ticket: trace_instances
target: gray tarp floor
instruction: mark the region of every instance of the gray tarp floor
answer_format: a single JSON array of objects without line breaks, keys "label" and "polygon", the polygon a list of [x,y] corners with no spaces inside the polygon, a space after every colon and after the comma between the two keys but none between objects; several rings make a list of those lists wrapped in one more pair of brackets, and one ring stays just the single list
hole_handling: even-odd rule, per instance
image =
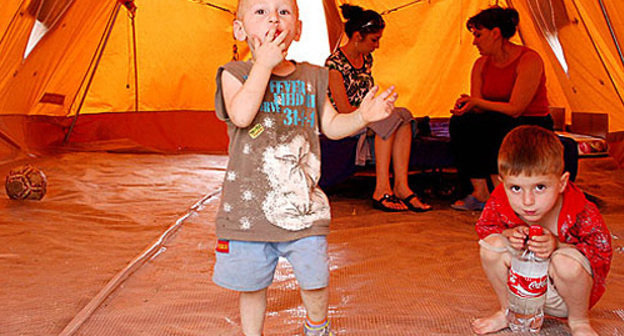
[{"label": "gray tarp floor", "polygon": [[[48,174],[49,192],[42,201],[11,201],[0,191],[0,335],[240,335],[236,293],[216,287],[211,280],[214,257],[214,222],[226,160],[224,156],[91,153],[68,153],[28,161]],[[474,225],[479,213],[452,211],[449,206],[451,199],[431,199],[436,209],[427,213],[385,213],[373,210],[369,199],[371,178],[354,178],[330,195],[333,217],[329,243],[331,270],[330,317],[337,335],[470,335],[470,320],[496,310],[496,300],[480,267]],[[582,159],[577,184],[596,198],[613,237],[614,256],[605,295],[591,312],[591,321],[601,335],[624,335],[624,170],[618,170],[610,158]],[[291,269],[286,262],[281,262],[269,293],[265,335],[298,335],[305,315]],[[561,320],[547,319],[541,335],[568,335],[568,329]],[[4,177],[10,168],[26,161],[5,163],[0,166],[0,176]]]}]

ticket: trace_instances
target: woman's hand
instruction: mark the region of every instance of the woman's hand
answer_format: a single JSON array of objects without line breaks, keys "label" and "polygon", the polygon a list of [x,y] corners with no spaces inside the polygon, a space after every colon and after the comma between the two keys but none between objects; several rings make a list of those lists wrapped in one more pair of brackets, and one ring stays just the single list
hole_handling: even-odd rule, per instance
[{"label": "woman's hand", "polygon": [[462,94],[456,101],[453,109],[449,110],[453,115],[460,116],[464,114],[473,109],[476,105],[476,98],[474,98],[466,94]]},{"label": "woman's hand", "polygon": [[557,247],[557,238],[547,229],[543,227],[543,234],[539,236],[533,236],[528,242],[528,249],[534,253],[538,257],[544,259],[549,258],[554,251]]},{"label": "woman's hand", "polygon": [[398,96],[398,95],[394,90],[394,86],[390,87],[376,97],[375,96],[379,89],[379,86],[375,86],[366,94],[359,107],[362,119],[365,124],[384,119],[390,115],[394,108],[394,104]]},{"label": "woman's hand", "polygon": [[269,69],[273,69],[285,59],[287,51],[284,41],[287,35],[287,31],[282,31],[279,35],[275,35],[276,31],[276,27],[272,27],[263,38],[262,40],[256,36],[252,36],[252,49],[256,63]]}]

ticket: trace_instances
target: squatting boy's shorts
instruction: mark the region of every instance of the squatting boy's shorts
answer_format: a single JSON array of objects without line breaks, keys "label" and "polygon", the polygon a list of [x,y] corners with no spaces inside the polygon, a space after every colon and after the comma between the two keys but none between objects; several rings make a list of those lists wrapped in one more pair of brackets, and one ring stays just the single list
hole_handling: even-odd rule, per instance
[{"label": "squatting boy's shorts", "polygon": [[[550,277],[548,279],[548,286],[546,294],[546,300],[544,308],[544,313],[548,315],[559,317],[568,317],[568,309],[565,303],[557,291]],[[577,249],[572,247],[563,247],[554,251],[551,256],[558,255],[564,255],[569,258],[570,258],[579,263],[588,274],[593,277],[590,261]],[[507,238],[506,238],[501,234],[493,234],[501,237],[506,242],[507,246],[506,248],[498,248],[493,246],[482,240],[478,241],[481,247],[495,252],[512,254],[511,253],[512,248]]]},{"label": "squatting boy's shorts", "polygon": [[266,288],[272,283],[279,257],[284,257],[292,265],[294,273],[301,289],[312,290],[327,287],[329,282],[329,259],[327,253],[327,242],[325,236],[312,236],[289,242],[271,242],[225,241],[219,240],[216,253],[216,262],[214,267],[213,280],[218,286],[237,291],[256,291]]}]

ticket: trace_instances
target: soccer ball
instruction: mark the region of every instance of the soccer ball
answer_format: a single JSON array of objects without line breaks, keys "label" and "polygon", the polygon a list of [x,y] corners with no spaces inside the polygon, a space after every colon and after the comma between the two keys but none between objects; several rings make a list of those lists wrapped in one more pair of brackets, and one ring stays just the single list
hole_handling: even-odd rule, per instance
[{"label": "soccer ball", "polygon": [[43,198],[46,192],[47,184],[47,179],[43,172],[36,168],[28,164],[12,169],[6,177],[5,185],[7,194],[11,199],[18,200],[23,200],[27,199],[32,200],[39,200]]}]

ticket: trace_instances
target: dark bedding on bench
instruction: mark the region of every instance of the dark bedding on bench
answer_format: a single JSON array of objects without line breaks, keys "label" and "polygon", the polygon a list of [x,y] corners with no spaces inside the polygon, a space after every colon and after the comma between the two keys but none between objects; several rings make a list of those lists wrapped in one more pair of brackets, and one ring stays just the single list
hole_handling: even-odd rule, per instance
[{"label": "dark bedding on bench", "polygon": [[[424,127],[422,122],[415,124],[414,131],[415,136],[412,141],[409,164],[409,171],[437,170],[454,167],[454,158],[450,146],[450,139],[448,135],[448,121],[430,121],[425,117]],[[358,137],[350,137],[339,140],[330,140],[322,134],[320,138],[321,150],[321,174],[319,185],[323,190],[342,182],[354,174],[359,169],[370,169],[370,167],[356,167],[355,162],[356,147],[358,141]],[[558,135],[564,147],[565,170],[570,172],[570,180],[574,181],[578,171],[578,159],[579,155],[577,143],[573,138]]]}]

